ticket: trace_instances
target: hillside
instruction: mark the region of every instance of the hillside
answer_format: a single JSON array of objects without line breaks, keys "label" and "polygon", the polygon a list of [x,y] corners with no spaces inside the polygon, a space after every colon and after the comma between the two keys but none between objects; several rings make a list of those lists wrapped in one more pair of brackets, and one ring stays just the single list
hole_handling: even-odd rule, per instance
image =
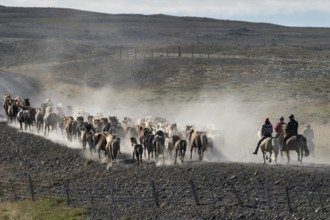
[{"label": "hillside", "polygon": [[0,66],[3,71],[23,74],[36,80],[44,91],[43,95],[56,94],[69,99],[83,97],[92,93],[88,90],[113,88],[121,93],[121,97],[156,103],[200,101],[205,99],[218,101],[228,97],[239,97],[242,101],[263,103],[273,106],[280,106],[281,112],[271,107],[269,114],[286,114],[295,110],[306,121],[314,120],[325,123],[330,115],[328,103],[330,96],[329,84],[330,28],[302,28],[281,26],[270,24],[191,17],[179,17],[160,15],[104,14],[70,9],[52,8],[21,8],[0,6]]}]

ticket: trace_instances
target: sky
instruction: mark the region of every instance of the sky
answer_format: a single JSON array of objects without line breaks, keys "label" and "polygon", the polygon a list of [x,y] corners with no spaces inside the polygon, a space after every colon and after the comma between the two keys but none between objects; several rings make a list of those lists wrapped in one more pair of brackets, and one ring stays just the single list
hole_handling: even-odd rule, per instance
[{"label": "sky", "polygon": [[29,7],[53,7],[77,9],[89,11],[113,14],[142,14],[146,15],[155,14],[163,14],[177,16],[182,16],[205,17],[218,19],[257,22],[263,22],[289,26],[312,27],[330,27],[330,0],[115,0],[37,0],[0,0],[0,5],[6,6]]}]

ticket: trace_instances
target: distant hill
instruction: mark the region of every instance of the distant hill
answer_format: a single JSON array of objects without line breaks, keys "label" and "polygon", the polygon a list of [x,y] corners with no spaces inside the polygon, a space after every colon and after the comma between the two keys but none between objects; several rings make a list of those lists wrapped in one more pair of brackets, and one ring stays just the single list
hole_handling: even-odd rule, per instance
[{"label": "distant hill", "polygon": [[222,20],[194,17],[179,17],[163,15],[116,14],[116,15],[60,8],[36,8],[8,7],[0,6],[0,39],[47,39],[52,38],[63,39],[87,43],[99,46],[114,47],[131,47],[160,46],[178,44],[215,45],[220,44],[232,44],[255,45],[274,44],[303,45],[316,46],[320,45],[329,47],[330,43],[330,29],[326,28],[300,28],[288,27],[264,23],[255,23],[238,21]]},{"label": "distant hill", "polygon": [[256,23],[193,17],[179,17],[163,15],[111,14],[97,13],[70,9],[5,7],[0,8],[0,71],[18,73],[34,78],[47,94],[51,93],[61,94],[69,99],[85,97],[80,87],[87,87],[87,95],[101,88],[116,88],[124,98],[130,97],[134,100],[143,100],[150,103],[165,102],[184,102],[197,101],[203,98],[216,101],[228,96],[234,96],[246,101],[275,103],[274,113],[292,112],[292,108],[299,108],[300,113],[311,119],[327,121],[330,116],[330,58],[330,28],[316,28],[288,27],[264,23]]}]

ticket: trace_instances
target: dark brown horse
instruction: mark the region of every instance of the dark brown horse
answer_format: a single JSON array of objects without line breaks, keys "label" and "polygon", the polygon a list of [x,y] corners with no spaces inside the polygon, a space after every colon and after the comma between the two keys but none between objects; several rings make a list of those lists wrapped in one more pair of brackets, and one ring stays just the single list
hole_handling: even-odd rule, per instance
[{"label": "dark brown horse", "polygon": [[183,164],[186,150],[187,146],[187,144],[186,140],[177,140],[174,146],[175,152],[175,160],[174,164],[176,164],[177,158],[178,155],[180,159],[182,164]]},{"label": "dark brown horse", "polygon": [[134,159],[136,156],[138,167],[140,163],[142,163],[143,148],[142,144],[138,144],[136,139],[135,137],[131,137],[130,140],[131,140],[131,144],[134,150],[133,151],[133,155],[132,159],[134,164]]},{"label": "dark brown horse", "polygon": [[[309,148],[308,150],[306,138],[302,135],[298,135],[300,134],[296,135],[295,135],[289,138],[286,143],[286,149],[285,151],[287,155],[287,164],[289,164],[290,160],[290,156],[289,152],[292,151],[296,151],[296,152],[298,156],[298,161],[301,165],[304,155],[306,158],[309,154]],[[283,141],[285,136],[285,127],[283,127],[283,131],[281,135],[279,136],[278,140],[281,146],[283,145]],[[283,150],[281,153],[281,156],[283,156]]]},{"label": "dark brown horse", "polygon": [[153,136],[152,131],[150,129],[143,126],[137,125],[137,132],[138,130],[140,144],[142,144],[144,148],[144,157],[146,157],[146,152],[148,149],[148,156],[150,160],[150,155],[151,153],[153,157],[152,139],[153,141],[154,135]]},{"label": "dark brown horse", "polygon": [[155,134],[154,137],[152,144],[153,142],[153,146],[155,153],[155,158],[158,159],[159,155],[163,155],[163,161],[165,158],[165,134],[162,130],[158,130]]}]

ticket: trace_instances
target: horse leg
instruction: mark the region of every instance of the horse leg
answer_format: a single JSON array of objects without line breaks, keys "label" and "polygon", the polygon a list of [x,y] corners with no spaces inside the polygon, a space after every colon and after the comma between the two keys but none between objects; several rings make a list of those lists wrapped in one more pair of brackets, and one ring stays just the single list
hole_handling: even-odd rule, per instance
[{"label": "horse leg", "polygon": [[269,163],[273,162],[272,161],[272,150],[270,153],[269,159]]},{"label": "horse leg", "polygon": [[176,164],[177,158],[178,150],[175,150],[175,156],[174,160],[175,158],[174,164]]},{"label": "horse leg", "polygon": [[298,153],[299,151],[298,156],[300,164],[302,164],[303,153],[303,149],[300,147],[299,146]]},{"label": "horse leg", "polygon": [[266,164],[266,156],[264,151],[262,151],[263,157],[263,164]]},{"label": "horse leg", "polygon": [[286,151],[287,155],[287,164],[289,164],[290,160],[290,155],[288,150]]}]

